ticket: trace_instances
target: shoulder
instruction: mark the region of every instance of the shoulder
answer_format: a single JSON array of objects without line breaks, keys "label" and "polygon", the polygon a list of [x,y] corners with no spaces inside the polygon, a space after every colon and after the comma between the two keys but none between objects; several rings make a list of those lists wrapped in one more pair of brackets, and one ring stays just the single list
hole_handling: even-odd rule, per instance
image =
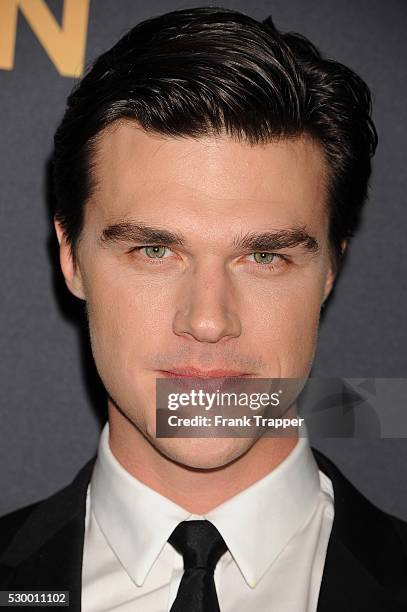
[{"label": "shoulder", "polygon": [[0,517],[0,554],[7,547],[13,536],[32,513],[42,502],[39,501],[20,508]]},{"label": "shoulder", "polygon": [[403,545],[407,552],[407,522],[398,517],[388,513],[384,513],[387,518],[392,524],[393,528],[403,544]]},{"label": "shoulder", "polygon": [[367,510],[368,508],[373,510],[392,519],[401,526],[407,525],[402,519],[397,518],[392,515],[382,511],[373,503],[366,498],[349,480],[335,463],[320,451],[312,447],[311,449],[319,469],[331,479],[336,498],[339,504],[346,501],[362,506]]},{"label": "shoulder", "polygon": [[21,544],[28,547],[41,538],[45,538],[57,529],[62,524],[79,513],[83,513],[84,501],[96,457],[92,457],[79,471],[72,482],[48,497],[20,508],[0,517],[0,560],[10,549],[21,548]]},{"label": "shoulder", "polygon": [[318,466],[321,471],[330,478],[334,490],[335,510],[341,519],[352,513],[354,520],[358,515],[359,517],[368,516],[370,520],[380,522],[384,521],[393,527],[402,537],[407,529],[407,522],[402,519],[395,516],[382,510],[360,492],[357,487],[350,482],[333,461],[316,449],[311,448]]},{"label": "shoulder", "polygon": [[407,524],[404,520],[382,510],[363,495],[343,474],[335,464],[324,455],[313,448],[314,456],[320,470],[331,479],[334,493],[334,518],[328,551],[328,558],[330,553],[338,559],[345,549],[357,563],[379,582],[392,582],[395,589],[402,586],[403,594],[406,589],[404,585],[407,572]]},{"label": "shoulder", "polygon": [[405,578],[407,574],[407,523],[401,519],[383,511],[363,495],[342,473],[334,463],[316,449],[312,449],[319,469],[331,479],[334,495],[334,517],[327,549],[320,595],[320,610],[340,609],[397,612],[407,609],[407,584]]}]

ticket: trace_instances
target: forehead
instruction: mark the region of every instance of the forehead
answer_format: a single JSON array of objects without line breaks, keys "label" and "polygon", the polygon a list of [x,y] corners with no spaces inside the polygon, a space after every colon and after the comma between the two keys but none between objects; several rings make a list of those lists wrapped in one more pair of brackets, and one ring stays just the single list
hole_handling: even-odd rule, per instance
[{"label": "forehead", "polygon": [[234,216],[238,213],[272,216],[283,224],[291,222],[294,214],[296,223],[308,223],[324,213],[326,167],[322,151],[317,143],[307,137],[277,140],[264,144],[253,145],[224,136],[220,137],[178,138],[147,132],[135,123],[126,121],[113,125],[101,135],[94,153],[94,177],[96,181],[96,191],[89,204],[89,209],[101,219],[128,218],[138,214],[158,214],[160,219],[169,211],[173,218],[178,212],[183,215],[186,211],[210,218],[217,215]]}]

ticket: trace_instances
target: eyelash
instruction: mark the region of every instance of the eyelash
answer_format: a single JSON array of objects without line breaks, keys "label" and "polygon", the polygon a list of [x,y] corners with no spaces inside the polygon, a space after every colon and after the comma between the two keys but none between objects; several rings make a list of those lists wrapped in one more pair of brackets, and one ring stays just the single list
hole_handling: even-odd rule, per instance
[{"label": "eyelash", "polygon": [[[279,263],[288,264],[290,259],[278,253],[263,251],[257,251],[247,254],[250,255],[254,255],[254,253],[263,253],[271,255],[271,254],[281,262]],[[256,267],[261,269],[270,270],[275,269],[276,265],[280,265],[275,263],[264,264],[256,262],[252,262]],[[143,245],[145,246],[134,247],[127,252],[130,254],[136,252],[140,252],[144,249],[151,247],[157,246],[159,247],[164,245]],[[163,265],[163,258],[150,258],[146,257],[152,265]],[[170,251],[169,247],[163,247]]]}]

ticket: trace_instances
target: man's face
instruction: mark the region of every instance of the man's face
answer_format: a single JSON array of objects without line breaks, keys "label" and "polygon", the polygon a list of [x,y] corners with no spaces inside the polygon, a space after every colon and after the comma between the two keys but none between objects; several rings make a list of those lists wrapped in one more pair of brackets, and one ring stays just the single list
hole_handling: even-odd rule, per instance
[{"label": "man's face", "polygon": [[255,441],[250,439],[155,439],[155,380],[166,371],[190,367],[205,373],[216,370],[245,373],[255,377],[307,377],[315,350],[321,304],[329,293],[333,280],[328,241],[328,215],[325,190],[325,164],[318,145],[305,138],[252,146],[227,137],[173,138],[147,133],[134,124],[125,121],[103,133],[95,153],[97,189],[85,207],[84,225],[78,249],[78,268],[73,267],[67,245],[58,225],[57,230],[61,245],[61,264],[70,291],[87,302],[91,342],[97,368],[109,395],[110,415],[119,407],[131,427],[136,427],[162,454],[187,466],[208,468],[224,465],[247,451]]}]

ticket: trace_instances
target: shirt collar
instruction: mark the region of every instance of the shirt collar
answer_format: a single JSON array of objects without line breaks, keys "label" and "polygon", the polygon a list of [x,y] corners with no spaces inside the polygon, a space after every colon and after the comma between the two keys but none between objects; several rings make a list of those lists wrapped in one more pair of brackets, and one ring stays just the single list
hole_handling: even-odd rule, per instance
[{"label": "shirt collar", "polygon": [[317,465],[306,437],[300,437],[296,445],[289,455],[271,472],[257,482],[207,513],[205,517],[215,525],[225,541],[248,585],[253,588],[265,573],[283,549],[306,522],[317,505],[321,488],[320,479]]},{"label": "shirt collar", "polygon": [[97,458],[90,485],[91,507],[101,530],[118,558],[136,584],[141,586],[172,532],[179,522],[193,518],[205,518],[213,523],[220,532],[248,585],[254,587],[289,541],[305,522],[316,505],[320,488],[318,468],[306,437],[301,437],[287,458],[270,473],[246,489],[201,517],[197,517],[147,486],[128,473],[115,458],[109,446],[109,427],[107,422],[100,436]]},{"label": "shirt collar", "polygon": [[90,484],[91,507],[99,526],[110,546],[130,576],[139,587],[143,584],[148,573],[172,532],[178,523],[190,517],[190,513],[130,475],[113,455],[109,445],[109,426],[107,422],[101,433],[96,461]]}]

